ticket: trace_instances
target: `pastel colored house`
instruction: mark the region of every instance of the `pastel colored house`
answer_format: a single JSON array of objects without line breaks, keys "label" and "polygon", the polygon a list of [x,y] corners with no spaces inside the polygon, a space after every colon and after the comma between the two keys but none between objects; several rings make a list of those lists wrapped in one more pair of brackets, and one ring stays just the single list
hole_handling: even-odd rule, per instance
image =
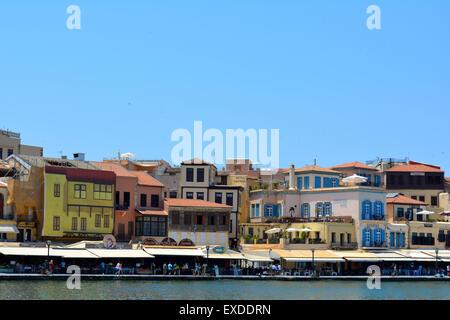
[{"label": "pastel colored house", "polygon": [[114,199],[116,176],[114,172],[88,169],[46,166],[44,180],[45,189],[44,212],[42,235],[42,240],[69,241],[76,241],[90,239],[101,240],[104,236],[113,232],[114,220]]},{"label": "pastel colored house", "polygon": [[17,225],[14,212],[12,206],[7,203],[8,195],[7,183],[0,180],[0,241],[16,241],[18,232]]},{"label": "pastel colored house", "polygon": [[367,178],[367,182],[359,184],[366,186],[382,187],[382,172],[381,172],[375,168],[359,162],[355,161],[356,162],[347,163],[330,167],[329,169],[340,172],[341,174],[341,178],[345,178],[350,176],[355,175],[361,176]]}]

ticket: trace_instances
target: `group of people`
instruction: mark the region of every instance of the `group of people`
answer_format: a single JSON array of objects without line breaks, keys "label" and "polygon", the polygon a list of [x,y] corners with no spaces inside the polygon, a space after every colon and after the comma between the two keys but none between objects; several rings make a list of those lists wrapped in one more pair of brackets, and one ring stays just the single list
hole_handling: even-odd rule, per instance
[{"label": "group of people", "polygon": [[450,276],[450,265],[447,265],[446,268],[438,268],[424,267],[420,264],[416,269],[413,264],[408,267],[398,267],[395,263],[388,268],[382,268],[382,275],[401,276],[427,276],[431,275],[446,276]]},{"label": "group of people", "polygon": [[[175,263],[173,263],[173,265],[170,261],[168,264],[164,263],[162,267],[162,271],[163,275],[180,275],[181,273],[186,274],[190,272],[189,264],[187,262],[180,266]],[[202,266],[198,263],[195,263],[195,264],[192,270],[192,275],[200,275],[202,270]],[[153,263],[152,268],[156,274],[156,267]]]}]

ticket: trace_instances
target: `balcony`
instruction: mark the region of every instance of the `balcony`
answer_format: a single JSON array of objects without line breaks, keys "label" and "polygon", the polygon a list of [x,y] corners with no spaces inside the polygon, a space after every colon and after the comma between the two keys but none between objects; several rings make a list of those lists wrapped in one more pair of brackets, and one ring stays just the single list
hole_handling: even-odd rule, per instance
[{"label": "balcony", "polygon": [[116,204],[115,207],[116,210],[124,211],[128,210],[129,206],[130,205],[126,204],[120,205],[121,204]]},{"label": "balcony", "polygon": [[414,245],[427,245],[434,246],[435,244],[435,240],[433,237],[417,236],[413,236],[411,239],[411,244]]},{"label": "balcony", "polygon": [[333,249],[357,249],[358,245],[356,242],[344,243],[346,242],[340,243],[342,242],[334,242],[333,244],[332,242],[330,247]]},{"label": "balcony", "polygon": [[319,217],[282,217],[275,221],[265,221],[268,222],[272,222],[293,223],[300,223],[321,222],[326,222],[347,223],[353,223],[353,218],[350,216],[323,216]]},{"label": "balcony", "polygon": [[37,215],[35,214],[30,215],[26,214],[22,214],[24,215],[17,215],[17,220],[18,224],[20,222],[38,222]]},{"label": "balcony", "polygon": [[374,215],[368,218],[363,215],[362,220],[367,221],[383,221],[385,220],[385,216],[384,215],[380,216]]}]

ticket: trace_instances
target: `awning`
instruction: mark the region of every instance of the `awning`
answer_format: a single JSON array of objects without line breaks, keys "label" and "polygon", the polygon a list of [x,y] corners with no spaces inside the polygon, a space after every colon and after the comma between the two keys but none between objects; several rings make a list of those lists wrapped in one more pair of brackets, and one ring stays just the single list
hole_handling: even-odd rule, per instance
[{"label": "awning", "polygon": [[254,262],[273,262],[273,260],[267,256],[262,256],[245,253],[244,254],[244,255],[247,261]]},{"label": "awning", "polygon": [[404,250],[400,250],[402,251],[398,251],[398,252],[414,261],[428,262],[435,261],[436,257],[435,258],[435,254],[431,253],[431,252],[427,254],[427,253],[420,251]]},{"label": "awning", "polygon": [[216,253],[211,249],[210,248],[209,253],[207,256],[207,251],[204,247],[202,250],[204,254],[205,255],[210,259],[216,259],[235,260],[246,260],[246,258],[239,252],[232,250],[228,249],[223,253]]},{"label": "awning", "polygon": [[143,250],[137,249],[88,249],[85,251],[89,251],[92,254],[99,257],[100,258],[153,258],[155,257]]},{"label": "awning", "polygon": [[[324,262],[329,263],[344,262],[346,261],[342,258],[314,258],[314,262]],[[290,262],[311,262],[313,261],[312,257],[310,258],[283,258],[285,261]]]},{"label": "awning", "polygon": [[13,233],[18,234],[19,232],[16,226],[12,225],[0,225],[0,233]]},{"label": "awning", "polygon": [[[4,255],[32,256],[47,256],[48,254],[48,249],[44,247],[0,247],[0,253]],[[51,254],[51,249],[50,251],[50,256]]]},{"label": "awning", "polygon": [[376,255],[372,253],[361,251],[355,250],[357,251],[336,251],[336,255],[337,255],[343,258],[347,261],[352,262],[380,262],[383,260]]},{"label": "awning", "polygon": [[159,256],[161,255],[166,256],[195,256],[206,257],[206,256],[200,248],[191,248],[193,249],[185,248],[154,248],[144,247],[145,252],[149,253],[150,255]]},{"label": "awning", "polygon": [[53,256],[58,256],[66,258],[98,258],[98,256],[93,254],[86,250],[82,249],[51,249],[50,251],[50,255]]},{"label": "awning", "polygon": [[[311,250],[296,250],[278,249],[274,249],[271,253],[271,257],[276,258],[280,258],[290,262],[312,262],[312,257],[313,255]],[[314,262],[344,262],[345,260],[341,257],[337,255],[332,251],[328,250],[314,250]]]},{"label": "awning", "polygon": [[390,251],[386,252],[370,252],[374,254],[383,261],[400,261],[398,262],[405,261],[412,261],[411,258],[405,256],[395,251]]}]

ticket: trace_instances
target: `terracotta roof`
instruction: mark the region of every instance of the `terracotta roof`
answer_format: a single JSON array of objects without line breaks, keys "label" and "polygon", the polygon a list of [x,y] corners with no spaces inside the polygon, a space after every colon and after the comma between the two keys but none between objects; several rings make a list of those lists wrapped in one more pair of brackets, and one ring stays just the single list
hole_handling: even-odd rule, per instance
[{"label": "terracotta roof", "polygon": [[450,177],[445,177],[444,180],[448,182],[450,182]]},{"label": "terracotta roof", "polygon": [[379,171],[375,168],[362,163],[355,161],[356,162],[347,163],[330,167],[327,169],[335,170],[333,169],[351,168],[355,168]]},{"label": "terracotta roof", "polygon": [[144,171],[130,170],[138,179],[138,184],[141,185],[147,186],[164,187],[164,185],[154,178],[145,172]]},{"label": "terracotta roof", "polygon": [[419,162],[409,161],[409,163],[405,165],[402,165],[396,166],[385,171],[388,172],[441,172],[443,173],[445,171],[440,170],[440,167],[432,165],[420,163]]},{"label": "terracotta roof", "polygon": [[192,199],[187,199],[167,198],[169,199],[165,199],[165,200],[169,206],[180,207],[196,207],[215,208],[231,208],[231,206],[216,203],[202,200]]},{"label": "terracotta roof", "polygon": [[403,195],[398,194],[397,196],[393,197],[387,197],[386,199],[386,203],[389,204],[389,203],[394,204],[401,204],[420,205],[428,205],[424,202],[420,201],[407,197]]},{"label": "terracotta roof", "polygon": [[[340,174],[340,172],[325,168],[314,165],[310,165],[301,168],[295,169],[295,171],[296,173],[301,172],[311,172],[309,171],[317,172],[335,174]],[[279,170],[283,173],[289,173],[289,170],[291,169],[281,169]]]},{"label": "terracotta roof", "polygon": [[125,168],[118,164],[109,162],[97,162],[91,161],[91,163],[95,165],[104,171],[110,171],[115,172],[116,176],[123,177],[129,177],[136,178],[136,176],[134,175]]},{"label": "terracotta roof", "polygon": [[142,210],[136,209],[137,212],[144,215],[163,215],[167,216],[168,215],[167,211],[161,210]]},{"label": "terracotta roof", "polygon": [[89,169],[73,168],[61,167],[45,166],[45,173],[65,174],[68,181],[84,181],[98,183],[110,183],[114,184],[116,179],[115,172],[98,170]]}]

